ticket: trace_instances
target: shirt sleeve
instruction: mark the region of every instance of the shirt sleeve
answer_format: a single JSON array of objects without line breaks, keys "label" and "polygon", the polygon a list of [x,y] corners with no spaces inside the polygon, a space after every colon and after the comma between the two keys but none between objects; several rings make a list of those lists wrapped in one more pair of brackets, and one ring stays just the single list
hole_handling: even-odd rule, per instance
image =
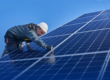
[{"label": "shirt sleeve", "polygon": [[30,30],[29,32],[28,30],[28,34],[26,36],[36,44],[44,48],[45,50],[47,45],[38,37],[34,31]]}]

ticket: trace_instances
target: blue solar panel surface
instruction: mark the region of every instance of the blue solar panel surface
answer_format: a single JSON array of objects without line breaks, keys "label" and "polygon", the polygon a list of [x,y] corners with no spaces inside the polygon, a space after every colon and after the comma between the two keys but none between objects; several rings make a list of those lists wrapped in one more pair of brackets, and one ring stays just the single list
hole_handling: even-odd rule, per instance
[{"label": "blue solar panel surface", "polygon": [[[50,80],[66,80],[70,79],[70,80],[72,79],[77,80],[81,79],[81,80],[85,79],[86,80],[95,80],[97,79],[99,75],[97,74],[99,74],[104,61],[107,54],[108,53],[95,53],[93,54],[84,54],[73,56],[69,56],[55,57],[55,62],[51,64],[49,61],[50,58],[45,58],[40,61],[32,67],[22,75],[18,78],[16,80],[45,80],[45,79]],[[7,63],[3,64],[5,63],[0,63],[2,68],[0,69],[3,73],[0,75],[2,80],[5,80],[11,78],[11,79],[23,70],[29,66],[37,60],[30,60],[28,61],[22,61],[8,62],[6,66],[5,64]],[[11,72],[9,71],[14,70]],[[3,67],[4,66],[6,67]]]},{"label": "blue solar panel surface", "polygon": [[46,43],[53,46],[54,48],[54,52],[49,52],[33,43],[29,43],[33,49],[34,50],[28,51],[26,46],[24,47],[24,51],[21,51],[18,49],[14,51],[0,59],[0,80],[27,80],[110,80],[110,76],[109,78],[110,73],[109,69],[110,65],[109,57],[110,57],[109,53],[110,43],[110,16],[109,17],[110,10],[104,10],[106,11],[101,11],[85,14],[71,21],[56,29],[41,37],[42,40]]},{"label": "blue solar panel surface", "polygon": [[108,60],[107,59],[108,64],[106,66],[105,73],[104,71],[104,76],[101,78],[104,80],[109,80],[110,78],[110,61]]},{"label": "blue solar panel surface", "polygon": [[[40,62],[27,71],[26,73],[25,73],[16,80],[18,80],[22,78],[22,79],[26,79],[24,78],[27,77],[26,80],[34,79],[41,80],[46,80],[44,79],[51,80],[73,80],[71,79],[78,80],[96,80],[98,77],[99,72],[100,74],[101,66],[102,66],[106,56],[106,53],[103,53],[99,54],[94,54],[74,56],[62,57],[56,58],[56,59],[55,63],[51,65],[47,65],[47,62],[44,63],[43,61],[44,64],[40,65],[39,66]],[[38,66],[36,70],[34,70],[36,67],[36,65]]]}]

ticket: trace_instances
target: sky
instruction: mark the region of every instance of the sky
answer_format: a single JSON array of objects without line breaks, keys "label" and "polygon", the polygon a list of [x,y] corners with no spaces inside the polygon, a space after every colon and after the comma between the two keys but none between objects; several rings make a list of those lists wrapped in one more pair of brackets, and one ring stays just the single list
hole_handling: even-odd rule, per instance
[{"label": "sky", "polygon": [[56,28],[61,26],[70,21],[75,19],[83,14],[99,11],[110,9],[110,0],[0,0],[0,32],[0,56],[1,56],[3,52],[5,47],[4,36],[7,30],[12,27],[14,26],[26,24],[30,23],[34,23],[37,24],[41,22],[45,22],[47,23],[49,28],[48,31],[49,32],[55,29]]}]

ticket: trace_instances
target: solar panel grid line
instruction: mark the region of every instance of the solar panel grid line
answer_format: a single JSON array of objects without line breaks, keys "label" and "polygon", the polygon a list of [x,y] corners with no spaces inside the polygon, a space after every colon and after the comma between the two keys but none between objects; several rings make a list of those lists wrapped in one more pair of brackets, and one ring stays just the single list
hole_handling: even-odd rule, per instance
[{"label": "solar panel grid line", "polygon": [[[83,73],[85,73],[91,63],[95,56],[95,54],[90,61],[87,67]],[[81,78],[78,80],[81,80],[84,74],[82,74]]]},{"label": "solar panel grid line", "polygon": [[83,23],[78,23],[70,24],[62,26],[63,27],[71,26],[80,24],[85,23],[87,22],[81,22]]},{"label": "solar panel grid line", "polygon": [[[57,60],[53,65],[52,63],[52,66],[48,69],[47,69],[47,71],[46,71],[36,80],[38,80],[44,75],[46,74],[44,73],[48,72],[48,70],[49,70],[55,65],[56,62],[57,64],[58,60],[59,62],[61,58]],[[63,55],[63,57],[64,57],[64,56]],[[65,62],[65,64],[66,64],[66,63]],[[33,72],[33,74],[34,74],[34,73]]]},{"label": "solar panel grid line", "polygon": [[100,48],[105,39],[110,31],[110,30],[109,30],[102,41],[97,50],[97,52]]},{"label": "solar panel grid line", "polygon": [[[59,57],[72,56],[84,55],[89,54],[93,54],[97,53],[98,54],[103,53],[107,53],[109,51],[108,50],[104,51],[99,51],[91,52],[83,53],[71,54],[61,55],[51,56],[47,56],[43,58],[51,58],[55,57],[55,58]],[[18,61],[22,61],[35,60],[40,59],[42,57],[38,57],[36,58],[24,59],[11,60],[4,61],[0,61],[0,63],[9,62],[13,62],[16,61],[14,62]]]},{"label": "solar panel grid line", "polygon": [[[8,67],[8,69],[5,69],[3,73],[7,73],[8,70],[11,69],[12,67]],[[5,75],[5,77],[4,78],[2,78],[2,80],[5,79],[6,77],[15,71],[12,71],[8,75]],[[3,68],[7,67],[8,65]],[[0,74],[1,75],[2,73]],[[10,65],[10,64],[9,64]]]},{"label": "solar panel grid line", "polygon": [[[72,49],[72,47],[78,43],[84,36],[83,36],[76,42],[75,43],[71,48],[70,47],[68,51],[66,51],[64,55],[71,49]],[[67,46],[63,46],[65,47],[61,48],[59,52],[65,48]],[[66,44],[66,45],[70,44],[72,41],[72,40],[70,41]],[[75,38],[74,36],[74,38],[73,41],[74,39],[78,37],[77,35]],[[56,54],[58,54],[57,52]],[[86,34],[85,33],[85,35],[86,35]]]},{"label": "solar panel grid line", "polygon": [[[2,80],[6,80],[4,79],[7,78],[7,77],[15,72],[17,72],[18,69],[23,68],[21,67],[28,63],[29,62],[27,62],[21,65],[17,68],[9,73],[3,78],[2,79]],[[22,62],[19,62],[15,64],[13,63],[15,62],[11,62],[12,64],[16,66],[17,65],[21,63]],[[7,67],[9,68],[4,72],[6,72],[10,69],[14,67],[9,67],[11,68]]]},{"label": "solar panel grid line", "polygon": [[[104,45],[105,41],[107,41],[109,43],[108,40],[109,38],[107,37],[109,35],[110,32],[109,32],[109,30],[103,30],[103,33],[101,33],[102,34],[102,39],[100,39],[100,37],[101,35],[99,35],[98,39],[95,41],[94,44],[96,43],[96,41],[99,41],[97,43],[101,43],[98,46],[100,48],[100,46]],[[106,32],[108,32],[107,34]],[[105,38],[107,38],[105,39]],[[105,37],[106,36],[106,37]],[[101,44],[101,45],[100,45]],[[109,48],[108,48],[109,49]],[[100,49],[99,50],[100,50]]]},{"label": "solar panel grid line", "polygon": [[36,72],[43,66],[48,62],[45,62],[45,63],[35,70],[35,72],[34,72],[28,76],[25,80],[26,80],[30,77]]},{"label": "solar panel grid line", "polygon": [[42,39],[54,37],[63,36],[67,35],[71,35],[72,33],[68,34],[65,34],[53,36],[45,37],[40,38]]},{"label": "solar panel grid line", "polygon": [[[13,52],[8,53],[10,54],[15,51],[19,49],[18,47],[17,49],[12,51]],[[1,59],[8,55],[7,53],[6,56],[5,54],[2,58],[1,56],[0,59]]]},{"label": "solar panel grid line", "polygon": [[104,19],[110,18],[110,16],[107,14],[102,14],[101,17],[97,17],[96,20],[97,20],[101,19],[99,20]]},{"label": "solar panel grid line", "polygon": [[[50,51],[46,54],[40,59],[35,62],[23,71],[12,79],[13,80],[15,80],[16,79],[24,73],[33,66],[41,60],[46,56],[51,53],[52,50]],[[69,38],[72,36],[81,29],[93,20],[97,17],[103,12],[105,11],[103,9],[103,11],[91,20],[85,24],[85,25],[80,28],[67,38],[60,43],[54,48],[52,49],[54,50],[64,42]]]},{"label": "solar panel grid line", "polygon": [[[91,60],[90,58],[89,64],[87,64],[88,66],[84,66],[87,68],[83,71],[86,71],[88,68],[90,64],[92,61],[93,57],[94,58],[93,56]],[[75,80],[90,80],[88,79],[82,79],[82,77],[78,76],[78,79],[73,79]],[[74,69],[70,71],[72,72],[67,75],[69,76],[71,74]],[[88,72],[83,72],[83,74],[86,74]],[[66,80],[68,80],[68,78],[63,79]],[[83,61],[81,60],[85,58],[83,58],[79,61]],[[82,73],[81,74],[83,77]],[[96,79],[91,79],[94,80]],[[95,57],[95,54],[94,55]],[[81,79],[79,79],[79,78],[80,78]]]},{"label": "solar panel grid line", "polygon": [[[41,38],[43,37],[51,32],[53,32],[55,30],[58,29],[59,27],[56,28],[49,32],[48,33],[41,36]],[[73,21],[72,19],[71,21],[68,22],[61,26],[59,26],[62,27],[62,26],[65,26],[65,24],[69,23],[70,22]],[[76,19],[79,17],[75,18],[74,20]],[[82,16],[83,14],[81,16]],[[80,17],[80,16],[79,16]]]},{"label": "solar panel grid line", "polygon": [[[75,44],[70,47],[72,48],[70,48],[66,51],[64,55],[69,52],[69,50],[73,49],[73,48],[84,36],[88,33],[85,34],[82,36],[81,37],[78,41],[77,39],[77,43],[76,41]],[[60,50],[59,52],[65,48],[67,46],[65,46],[61,49]],[[67,45],[73,41],[71,40],[70,42],[65,45]],[[77,35],[73,40],[78,37]],[[57,54],[57,53],[56,52],[56,54]]]},{"label": "solar panel grid line", "polygon": [[92,43],[88,48],[86,51],[87,52],[94,43],[98,37],[101,33],[103,31],[100,31],[100,32],[97,37],[96,37]]},{"label": "solar panel grid line", "polygon": [[[64,32],[66,32],[64,33],[62,34],[64,34],[67,32],[71,31],[71,26],[69,26],[67,30],[66,28]],[[76,29],[80,27],[81,26],[75,26],[74,30],[78,30]],[[72,31],[71,33],[73,33]],[[74,27],[74,26],[73,25],[73,27]]]},{"label": "solar panel grid line", "polygon": [[[67,64],[67,63],[71,58],[67,60],[64,64],[64,65],[62,65],[59,69],[50,80],[56,75],[57,75],[57,74],[62,68],[62,67]],[[42,76],[46,74],[47,70],[44,74],[43,73],[41,77],[39,77],[39,79],[38,80],[42,77]],[[53,65],[48,69],[51,69],[55,64]],[[63,56],[58,60],[57,61],[56,63],[59,61],[60,61],[60,60]]]},{"label": "solar panel grid line", "polygon": [[[110,28],[102,28],[104,29],[99,29],[86,31],[79,32],[75,33],[77,34],[83,33],[96,31],[103,30],[110,29]],[[71,35],[73,33],[70,33],[68,34],[56,35],[55,36],[43,37],[41,39],[49,38],[54,37],[62,36],[67,35]]]},{"label": "solar panel grid line", "polygon": [[[67,62],[70,60],[71,60],[72,57],[71,56],[69,60],[68,58],[68,60],[60,69],[56,72],[58,73],[55,73],[53,77],[49,80],[51,80],[55,77],[54,76],[57,75],[60,70],[61,70],[61,68],[63,68]],[[82,56],[75,65],[74,68],[68,73],[72,73],[71,72],[75,67],[81,59],[83,56]],[[69,76],[67,75],[65,79],[64,80]]]},{"label": "solar panel grid line", "polygon": [[[0,68],[1,71],[2,69],[6,68],[3,72],[0,73],[0,75],[4,73],[9,69],[11,68],[9,66],[7,70],[7,68],[6,67],[11,64],[6,64],[5,66]],[[2,63],[1,67],[3,65]]]},{"label": "solar panel grid line", "polygon": [[101,19],[105,18],[105,20],[108,16],[109,15],[104,14],[100,16],[103,16],[98,18]]},{"label": "solar panel grid line", "polygon": [[104,29],[99,29],[86,31],[78,32],[76,34],[84,33],[97,31],[110,29],[110,28],[102,28]]},{"label": "solar panel grid line", "polygon": [[[94,25],[94,23],[90,22],[93,24],[91,24],[82,31],[86,31],[88,30],[88,28],[91,30],[95,27],[96,27],[96,25],[100,22],[98,22]],[[104,22],[106,20],[102,20],[104,21],[100,23],[102,24],[98,25],[99,26],[95,29],[101,28],[100,27]],[[108,21],[105,26],[110,22]],[[93,25],[92,27],[89,27],[89,26]],[[87,29],[87,30],[86,30],[86,29]]]},{"label": "solar panel grid line", "polygon": [[106,69],[109,61],[110,61],[110,48],[105,59],[104,63],[103,64],[100,72],[97,80],[102,80],[103,77]]},{"label": "solar panel grid line", "polygon": [[94,20],[92,22],[100,21],[105,20],[109,20],[110,18],[106,18],[108,19],[104,19]]},{"label": "solar panel grid line", "polygon": [[[95,33],[93,32],[86,40],[78,49],[75,53],[77,53],[80,48],[89,40],[87,39],[91,39],[89,38]],[[94,42],[94,41],[93,40],[93,42]]]}]

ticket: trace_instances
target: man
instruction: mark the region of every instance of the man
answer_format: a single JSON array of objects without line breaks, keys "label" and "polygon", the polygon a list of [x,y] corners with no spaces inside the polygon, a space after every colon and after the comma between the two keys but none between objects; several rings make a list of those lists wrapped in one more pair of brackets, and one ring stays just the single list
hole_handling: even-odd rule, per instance
[{"label": "man", "polygon": [[[45,49],[49,50],[48,51],[52,49],[53,47],[50,45],[45,44],[39,37],[40,36],[41,36],[45,33],[47,33],[48,27],[48,25],[44,22],[39,23],[41,24],[34,24],[32,23],[24,25],[15,26],[9,29],[6,33],[4,37],[5,37],[5,42],[6,44],[4,54],[3,52],[2,57],[8,52],[9,53],[12,51],[17,49],[18,47],[19,49],[19,45],[22,44],[23,41],[26,41],[28,43],[29,42],[33,42],[38,45],[44,48]],[[26,46],[30,47],[29,44]],[[7,49],[7,52],[6,51]]]}]

